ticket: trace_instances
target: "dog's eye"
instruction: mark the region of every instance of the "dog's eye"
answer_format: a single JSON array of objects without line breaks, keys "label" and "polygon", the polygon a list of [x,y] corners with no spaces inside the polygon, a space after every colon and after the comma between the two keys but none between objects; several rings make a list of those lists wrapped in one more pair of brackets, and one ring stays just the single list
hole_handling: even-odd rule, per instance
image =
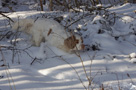
[{"label": "dog's eye", "polygon": [[80,43],[79,42],[78,38],[77,40],[76,38],[76,44]]}]

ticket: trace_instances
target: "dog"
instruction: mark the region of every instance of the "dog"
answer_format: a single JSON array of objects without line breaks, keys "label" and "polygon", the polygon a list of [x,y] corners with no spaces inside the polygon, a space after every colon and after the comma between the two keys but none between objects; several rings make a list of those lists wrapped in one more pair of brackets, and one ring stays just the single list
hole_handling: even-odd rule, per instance
[{"label": "dog", "polygon": [[51,45],[63,50],[67,52],[70,52],[74,50],[83,50],[84,48],[83,40],[81,36],[77,35],[73,35],[69,32],[67,32],[63,26],[59,23],[57,21],[50,19],[43,18],[35,20],[33,19],[21,19],[15,22],[12,26],[12,30],[16,30],[24,32],[32,36],[32,39],[31,40],[35,46],[40,46],[40,43],[44,41],[48,42]]}]

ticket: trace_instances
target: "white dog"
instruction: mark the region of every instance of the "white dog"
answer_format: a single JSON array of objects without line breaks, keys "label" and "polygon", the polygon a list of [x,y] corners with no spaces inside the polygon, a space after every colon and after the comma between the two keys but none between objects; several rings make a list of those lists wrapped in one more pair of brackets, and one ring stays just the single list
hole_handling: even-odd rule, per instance
[{"label": "white dog", "polygon": [[32,35],[32,40],[34,45],[39,46],[40,46],[40,43],[44,40],[48,42],[49,44],[54,46],[67,52],[70,52],[74,50],[80,50],[84,49],[83,38],[82,40],[81,36],[77,35],[71,35],[71,33],[70,32],[66,32],[66,31],[63,26],[58,23],[58,22],[54,20],[48,19],[42,18],[44,19],[36,19],[38,20],[30,19],[23,19],[18,21],[13,24],[12,28],[13,30],[17,30],[22,31],[28,34]]}]

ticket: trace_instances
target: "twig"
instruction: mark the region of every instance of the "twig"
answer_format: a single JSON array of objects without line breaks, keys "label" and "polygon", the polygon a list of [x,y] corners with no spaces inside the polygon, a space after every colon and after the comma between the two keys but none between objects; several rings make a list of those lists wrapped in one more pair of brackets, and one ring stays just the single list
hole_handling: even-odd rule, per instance
[{"label": "twig", "polygon": [[91,80],[90,82],[90,79],[87,74],[83,60],[81,57],[82,56],[78,53],[75,53],[80,59],[83,69],[85,73],[87,79],[90,85]]},{"label": "twig", "polygon": [[11,21],[14,22],[11,18],[0,12],[0,16],[1,14],[2,16],[7,18]]},{"label": "twig", "polygon": [[3,36],[0,38],[0,41],[6,37],[13,34],[11,31],[8,31],[5,35],[1,35]]},{"label": "twig", "polygon": [[[14,55],[13,57],[15,57],[16,53],[19,53],[20,52],[21,53],[21,52],[25,52],[30,58],[35,59],[34,57],[31,56],[28,52],[27,50],[30,48],[31,46],[28,47],[23,49],[19,49],[19,48],[14,48],[14,46],[2,46],[2,45],[0,45],[1,49],[3,48],[9,50],[13,51]],[[13,62],[13,59],[12,62]],[[37,58],[36,58],[37,59]],[[40,59],[39,59],[40,60]]]},{"label": "twig", "polygon": [[132,79],[130,75],[130,74],[127,73],[127,75],[130,79],[133,85],[134,84],[135,86],[135,84]]},{"label": "twig", "polygon": [[79,21],[85,17],[93,14],[88,14],[87,12],[87,14],[82,16],[78,19],[73,22],[67,26],[64,27],[67,28],[74,24],[75,23]]},{"label": "twig", "polygon": [[116,77],[118,81],[118,84],[119,90],[122,90],[120,86],[119,78],[118,77],[117,73],[115,73]]},{"label": "twig", "polygon": [[31,65],[37,60],[36,56],[30,64]]},{"label": "twig", "polygon": [[87,89],[80,77],[76,69],[74,68],[76,67],[74,67],[61,56],[58,56],[52,49],[47,46],[55,55],[68,64],[76,73],[81,83],[86,90],[87,90]]},{"label": "twig", "polygon": [[[5,65],[5,69],[8,80],[10,87],[11,90],[14,90],[12,89],[16,90],[16,89],[13,78],[12,77],[11,73],[10,73],[7,65],[6,64],[6,59],[4,57],[3,53],[1,49],[1,48],[0,46],[0,51],[4,65]],[[13,86],[15,88],[12,88],[11,83],[12,80]],[[10,79],[11,77],[11,81]]]}]

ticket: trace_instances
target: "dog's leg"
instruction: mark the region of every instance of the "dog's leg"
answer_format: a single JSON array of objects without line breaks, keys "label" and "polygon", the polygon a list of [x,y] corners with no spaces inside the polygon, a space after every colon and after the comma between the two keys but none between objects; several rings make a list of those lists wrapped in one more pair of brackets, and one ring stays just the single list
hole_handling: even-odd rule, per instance
[{"label": "dog's leg", "polygon": [[33,41],[36,46],[40,46],[41,41],[42,43],[42,38],[38,37],[35,37],[34,35],[33,40]]},{"label": "dog's leg", "polygon": [[43,37],[42,32],[37,32],[33,34],[36,34],[34,35],[33,35],[32,40],[34,43],[34,45],[39,46],[40,46],[41,41],[42,43]]}]

